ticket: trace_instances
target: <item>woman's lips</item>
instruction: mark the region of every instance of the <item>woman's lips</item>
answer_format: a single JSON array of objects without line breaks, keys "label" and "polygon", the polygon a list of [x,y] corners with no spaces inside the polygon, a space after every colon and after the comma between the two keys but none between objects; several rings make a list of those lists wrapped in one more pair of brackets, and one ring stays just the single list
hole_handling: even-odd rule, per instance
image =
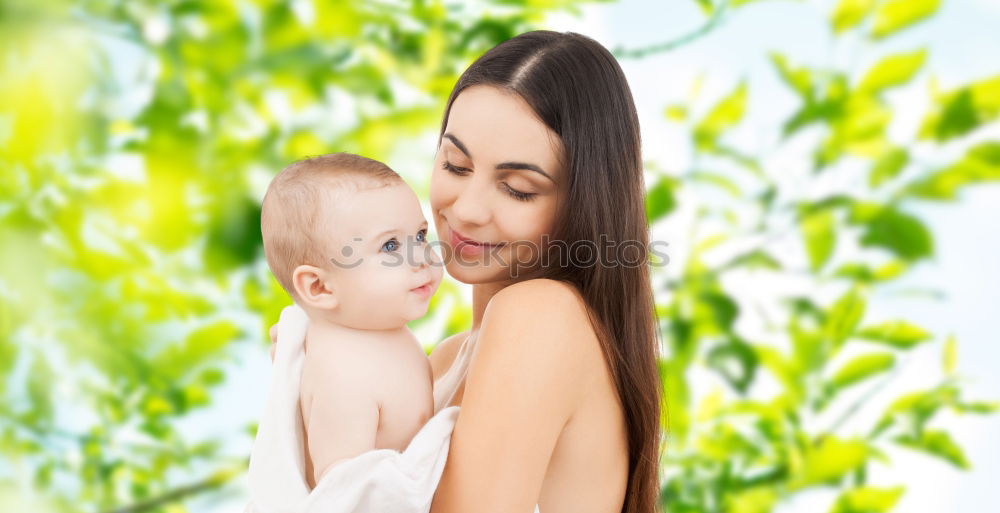
[{"label": "woman's lips", "polygon": [[463,236],[451,228],[450,233],[450,243],[455,250],[463,255],[468,256],[478,255],[493,248],[501,246],[504,244],[496,244],[476,242]]}]

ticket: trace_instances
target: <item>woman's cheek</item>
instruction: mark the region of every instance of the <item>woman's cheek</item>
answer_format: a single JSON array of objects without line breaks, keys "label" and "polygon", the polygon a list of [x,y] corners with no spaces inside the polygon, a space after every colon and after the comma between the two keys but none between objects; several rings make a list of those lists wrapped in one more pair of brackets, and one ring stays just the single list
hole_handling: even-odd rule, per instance
[{"label": "woman's cheek", "polygon": [[449,184],[447,182],[448,177],[443,176],[444,170],[440,169],[440,163],[436,161],[432,173],[429,188],[430,191],[429,198],[432,208],[435,213],[442,206],[444,193]]}]

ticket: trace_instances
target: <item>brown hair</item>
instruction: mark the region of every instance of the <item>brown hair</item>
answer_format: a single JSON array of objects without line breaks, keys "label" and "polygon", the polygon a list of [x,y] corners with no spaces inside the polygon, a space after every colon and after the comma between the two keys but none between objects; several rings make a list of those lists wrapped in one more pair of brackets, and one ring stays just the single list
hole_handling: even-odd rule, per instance
[{"label": "brown hair", "polygon": [[[448,100],[439,138],[443,135],[453,101],[465,88],[476,85],[490,85],[516,93],[528,103],[540,119],[559,136],[563,149],[562,161],[568,171],[568,192],[561,204],[551,239],[560,243],[548,246],[549,262],[565,260],[551,255],[579,242],[592,242],[609,237],[620,242],[641,244],[638,253],[628,264],[581,266],[573,265],[537,266],[524,275],[524,279],[543,277],[566,282],[578,288],[586,303],[623,408],[627,428],[629,471],[623,513],[647,513],[660,510],[658,473],[661,447],[660,419],[662,395],[657,363],[660,343],[649,273],[648,230],[638,117],[625,76],[613,56],[595,40],[573,32],[535,31],[524,33],[502,43],[482,55],[461,75]],[[595,247],[601,262],[617,262],[622,256],[619,247]]]},{"label": "brown hair", "polygon": [[292,272],[300,265],[311,265],[322,267],[328,256],[317,234],[328,227],[324,213],[337,199],[332,194],[337,190],[355,191],[403,182],[402,178],[384,163],[351,153],[330,153],[297,161],[287,166],[273,178],[262,202],[261,217],[261,229],[265,256],[269,267],[280,284],[293,299],[297,297],[292,280]]}]

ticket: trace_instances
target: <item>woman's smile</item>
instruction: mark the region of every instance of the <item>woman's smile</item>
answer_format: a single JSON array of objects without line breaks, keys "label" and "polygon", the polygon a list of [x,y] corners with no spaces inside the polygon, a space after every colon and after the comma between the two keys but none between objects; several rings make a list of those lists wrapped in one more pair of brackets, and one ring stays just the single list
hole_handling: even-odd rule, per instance
[{"label": "woman's smile", "polygon": [[505,243],[495,243],[479,242],[464,236],[455,230],[449,227],[450,237],[450,243],[454,250],[466,256],[474,256],[497,247],[503,246]]}]

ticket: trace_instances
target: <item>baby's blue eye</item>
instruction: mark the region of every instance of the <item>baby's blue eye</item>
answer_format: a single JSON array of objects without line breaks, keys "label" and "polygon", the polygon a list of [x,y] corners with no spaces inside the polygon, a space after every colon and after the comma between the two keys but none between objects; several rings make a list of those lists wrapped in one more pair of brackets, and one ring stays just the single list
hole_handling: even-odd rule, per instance
[{"label": "baby's blue eye", "polygon": [[425,242],[426,240],[426,230],[421,230],[417,235],[417,240],[421,242]]},{"label": "baby's blue eye", "polygon": [[[399,244],[397,240],[394,238],[383,244],[382,249],[388,249],[388,251],[396,251],[396,249],[398,249]],[[389,247],[391,244],[391,248]]]}]

